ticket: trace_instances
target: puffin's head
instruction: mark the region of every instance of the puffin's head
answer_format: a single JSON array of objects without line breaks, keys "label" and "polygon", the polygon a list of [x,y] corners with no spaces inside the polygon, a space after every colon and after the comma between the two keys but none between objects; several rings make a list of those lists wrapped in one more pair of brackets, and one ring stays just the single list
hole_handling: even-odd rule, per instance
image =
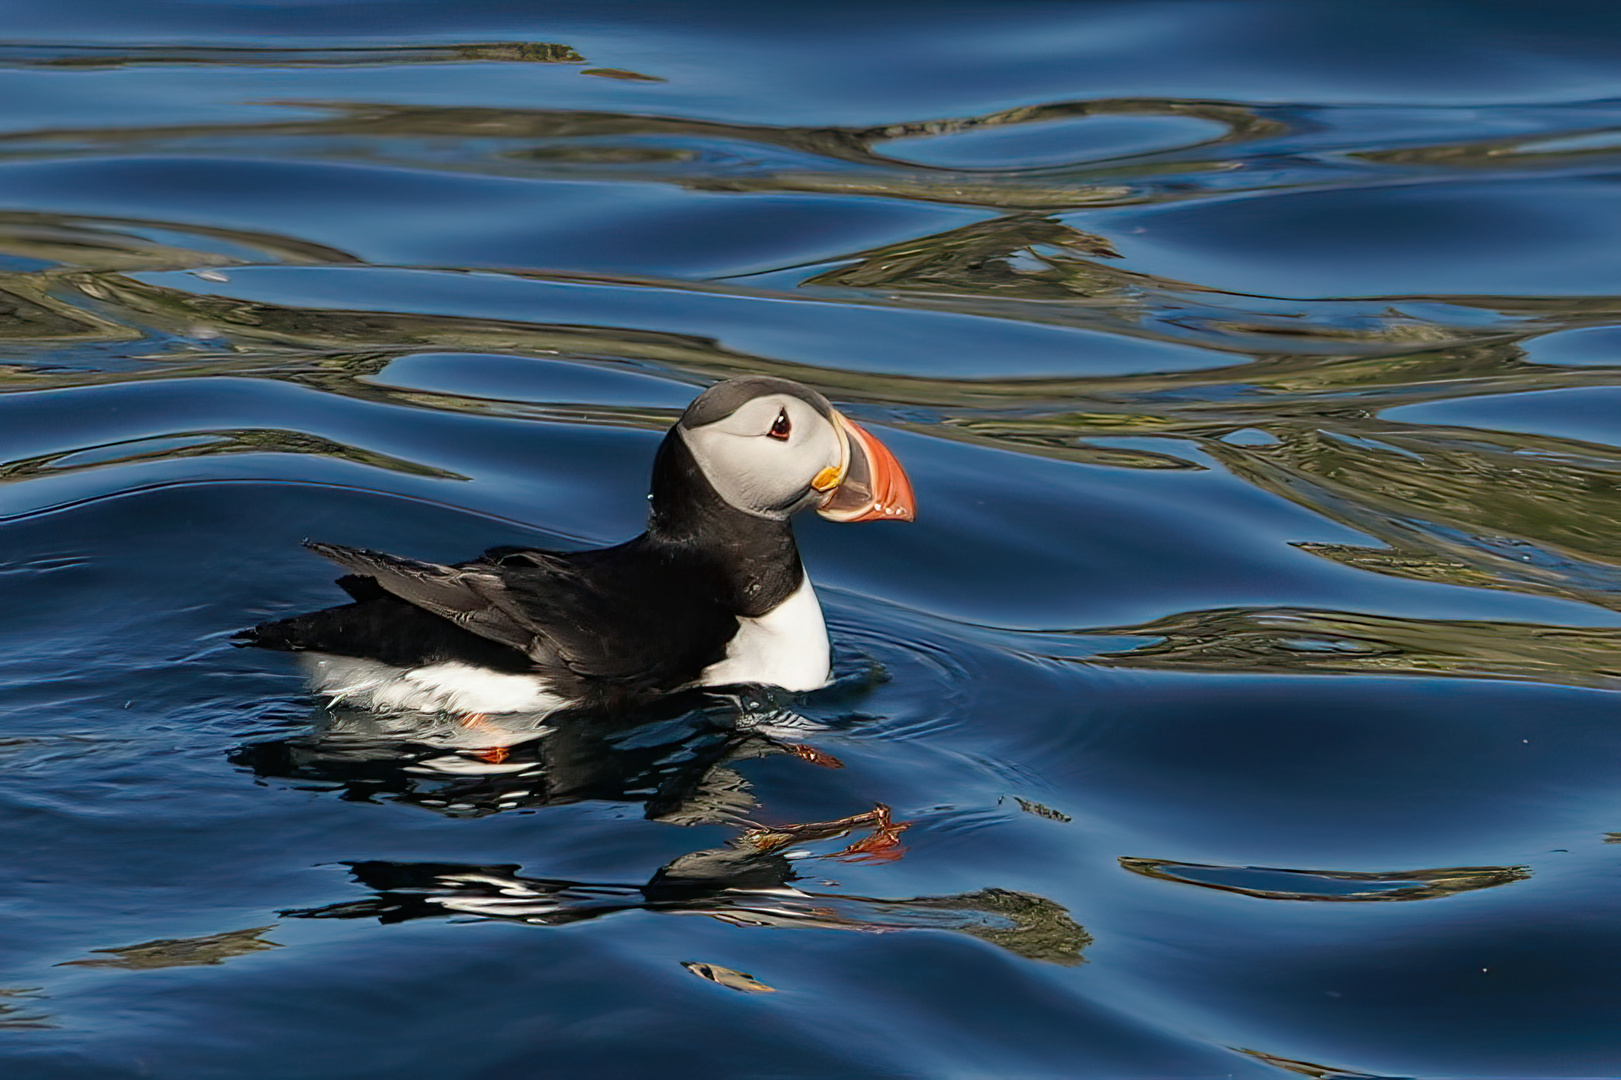
[{"label": "puffin's head", "polygon": [[813,508],[822,516],[834,521],[913,520],[914,500],[910,482],[892,452],[840,413],[819,393],[790,380],[750,375],[712,385],[689,405],[671,434],[683,442],[697,466],[718,495],[732,507],[760,517],[782,519],[804,508]]}]

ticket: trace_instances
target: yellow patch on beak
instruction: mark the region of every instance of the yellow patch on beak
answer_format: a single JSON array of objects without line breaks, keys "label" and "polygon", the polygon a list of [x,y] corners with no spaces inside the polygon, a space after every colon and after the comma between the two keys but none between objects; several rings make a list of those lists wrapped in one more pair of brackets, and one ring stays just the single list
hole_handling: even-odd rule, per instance
[{"label": "yellow patch on beak", "polygon": [[811,481],[811,487],[818,492],[826,492],[838,486],[843,481],[843,471],[840,467],[828,466],[819,472]]}]

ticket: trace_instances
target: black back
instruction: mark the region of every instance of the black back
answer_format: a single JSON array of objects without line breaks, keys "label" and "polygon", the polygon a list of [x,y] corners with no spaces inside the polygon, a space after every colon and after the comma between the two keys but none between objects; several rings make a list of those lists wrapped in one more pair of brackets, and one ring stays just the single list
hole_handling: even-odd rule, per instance
[{"label": "black back", "polygon": [[355,600],[351,604],[260,625],[242,636],[243,642],[272,648],[366,658],[405,668],[452,660],[505,672],[537,673],[574,706],[612,711],[639,705],[694,682],[705,668],[723,659],[742,617],[763,615],[785,600],[803,582],[803,570],[789,522],[755,516],[730,506],[715,492],[674,430],[664,439],[654,463],[650,529],[631,541],[609,548],[570,553],[497,547],[470,561],[448,566],[330,544],[308,545],[351,572],[338,581]]}]

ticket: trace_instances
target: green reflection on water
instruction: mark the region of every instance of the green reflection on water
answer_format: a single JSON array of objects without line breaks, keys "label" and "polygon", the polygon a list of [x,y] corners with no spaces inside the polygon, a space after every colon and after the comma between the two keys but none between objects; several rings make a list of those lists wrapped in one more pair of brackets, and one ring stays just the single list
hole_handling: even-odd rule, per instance
[{"label": "green reflection on water", "polygon": [[275,929],[274,924],[189,938],[155,940],[127,946],[92,950],[97,956],[65,962],[61,966],[113,967],[129,970],[147,970],[189,966],[218,965],[232,958],[281,947],[278,943],[262,939],[262,935]]},{"label": "green reflection on water", "polygon": [[[355,265],[355,255],[306,238],[148,220],[25,212],[0,213],[0,253],[21,269],[0,273],[0,391],[226,373],[295,382],[330,393],[436,410],[659,429],[671,411],[592,403],[525,403],[379,387],[366,378],[410,351],[450,349],[630,364],[694,384],[749,371],[796,377],[922,434],[1110,469],[1220,469],[1370,537],[1369,544],[1300,543],[1301,549],[1372,573],[1573,599],[1615,608],[1621,546],[1605,523],[1617,519],[1621,449],[1570,439],[1381,421],[1379,409],[1461,396],[1612,384],[1613,368],[1554,368],[1527,362],[1523,340],[1552,330],[1601,325],[1621,315],[1621,297],[1417,297],[1299,300],[1234,295],[1205,283],[1156,278],[1120,267],[1112,241],[1053,213],[1079,207],[1197,197],[1199,190],[1163,181],[1220,166],[1241,148],[1290,134],[1290,125],[1264,109],[1232,103],[1120,97],[857,128],[776,126],[627,113],[300,101],[331,115],[266,123],[26,132],[0,138],[0,152],[28,156],[210,147],[212,140],[333,140],[370,147],[366,160],[524,176],[649,181],[717,191],[794,191],[982,206],[997,216],[809,267],[792,292],[707,282],[516,271],[529,277],[778,299],[788,296],[881,308],[934,310],[1202,347],[1212,358],[1203,369],[1124,375],[1102,373],[1053,378],[942,377],[845,370],[730,349],[718,337],[606,325],[565,325],[438,314],[299,308],[207,294],[209,275],[239,264]],[[900,142],[1089,117],[1192,117],[1216,125],[1221,135],[1133,159],[986,172],[917,165],[888,155]],[[0,64],[586,62],[568,46],[500,43],[388,50],[30,49],[0,53]],[[1483,658],[1484,643],[1427,651],[1404,631],[1398,661],[1338,658],[1333,664],[1518,676],[1569,660],[1576,680],[1611,677],[1591,645],[1557,662]],[[1508,160],[1545,169],[1549,156],[1609,152],[1591,131],[1572,144],[1504,141],[1386,151],[1379,168]],[[131,447],[119,461],[261,449],[333,454],[404,472],[413,465],[286,432],[229,433],[208,444]],[[1284,663],[1257,635],[1232,626],[1226,665]],[[49,455],[20,455],[3,466],[11,476],[32,475],[102,451],[92,444]],[[128,275],[158,268],[197,271],[200,289],[182,292]],[[1156,448],[1110,442],[1124,436],[1161,438]],[[1169,643],[1131,662],[1169,662]],[[1183,643],[1181,661],[1215,655]],[[1322,657],[1286,662],[1321,671]],[[715,154],[721,144],[757,152]]]},{"label": "green reflection on water", "polygon": [[1329,902],[1387,902],[1431,899],[1528,880],[1531,874],[1530,868],[1481,866],[1383,872],[1323,871],[1187,863],[1122,856],[1118,862],[1128,871],[1150,877],[1263,899]]}]

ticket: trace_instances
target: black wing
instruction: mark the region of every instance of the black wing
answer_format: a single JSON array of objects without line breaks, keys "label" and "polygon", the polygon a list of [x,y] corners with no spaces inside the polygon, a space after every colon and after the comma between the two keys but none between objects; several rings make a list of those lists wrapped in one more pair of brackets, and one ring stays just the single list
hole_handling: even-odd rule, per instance
[{"label": "black wing", "polygon": [[729,593],[721,575],[689,553],[656,544],[644,536],[613,548],[567,553],[494,548],[463,568],[494,575],[500,582],[503,610],[517,613],[542,635],[558,660],[582,680],[616,684],[628,690],[669,691],[694,681],[705,667],[722,659],[739,623],[728,605]]},{"label": "black wing", "polygon": [[554,656],[539,625],[513,605],[494,567],[480,563],[461,566],[449,566],[395,556],[371,550],[307,541],[306,546],[362,578],[369,578],[385,592],[473,634],[524,653],[540,663]]},{"label": "black wing", "polygon": [[236,636],[236,643],[289,651],[307,651],[370,659],[395,667],[410,668],[449,660],[510,673],[552,673],[523,653],[457,628],[452,623],[384,592],[370,579],[344,578],[345,589],[358,596],[356,602],[261,624]]},{"label": "black wing", "polygon": [[[404,666],[433,659],[456,658],[508,669],[514,660],[569,683],[585,697],[595,688],[606,702],[668,692],[694,681],[705,667],[720,660],[739,625],[725,604],[724,583],[705,565],[648,544],[645,537],[613,548],[569,554],[499,547],[468,563],[444,565],[332,544],[306,544],[350,572],[339,582],[357,603],[260,626],[249,637],[256,645],[364,656]],[[399,659],[417,640],[432,644],[432,653],[410,661]]]}]

